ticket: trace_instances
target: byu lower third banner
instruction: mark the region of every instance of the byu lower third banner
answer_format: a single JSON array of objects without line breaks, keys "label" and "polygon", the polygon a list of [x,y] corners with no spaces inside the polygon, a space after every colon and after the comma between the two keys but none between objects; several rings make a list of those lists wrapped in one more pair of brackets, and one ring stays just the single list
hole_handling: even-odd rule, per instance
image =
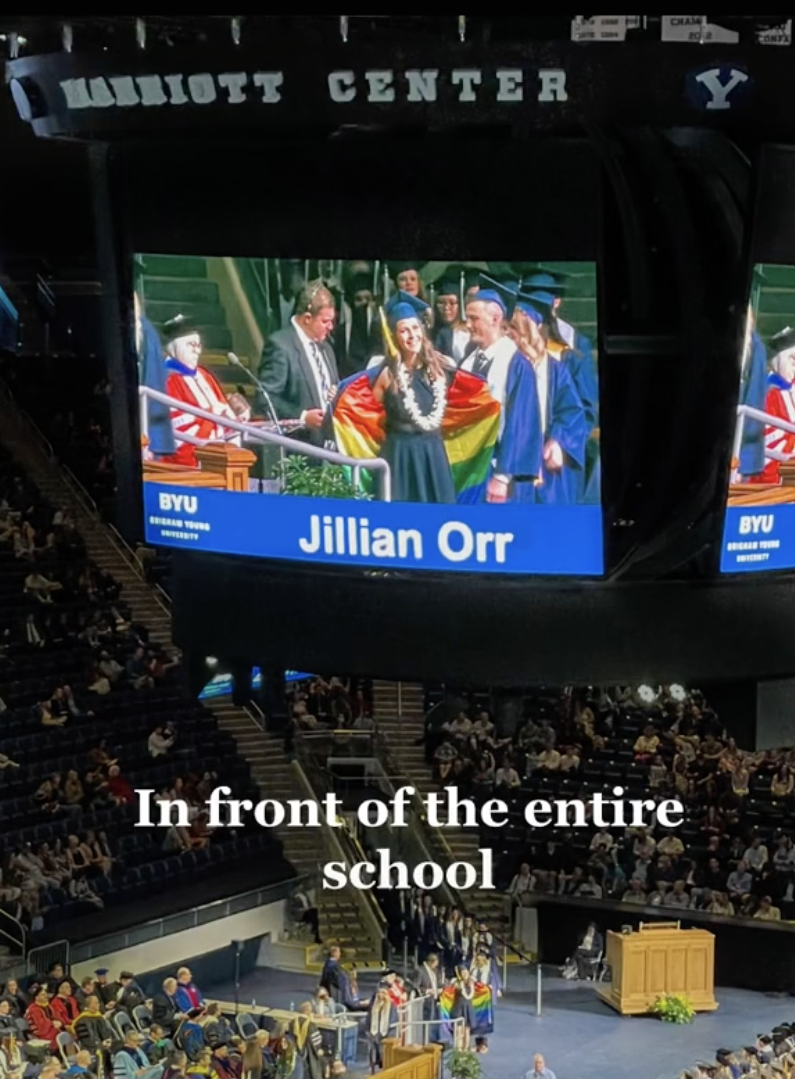
[{"label": "byu lower third banner", "polygon": [[459,571],[484,573],[599,576],[603,571],[602,511],[598,505],[452,505],[367,502],[299,497],[260,497],[220,490],[200,490],[192,494],[184,487],[144,483],[146,538],[149,543],[201,551],[308,562],[408,570]]},{"label": "byu lower third banner", "polygon": [[783,570],[795,567],[795,505],[781,505],[770,507],[731,507],[727,509],[724,531],[724,542],[721,561],[721,572],[750,572],[762,570]]}]

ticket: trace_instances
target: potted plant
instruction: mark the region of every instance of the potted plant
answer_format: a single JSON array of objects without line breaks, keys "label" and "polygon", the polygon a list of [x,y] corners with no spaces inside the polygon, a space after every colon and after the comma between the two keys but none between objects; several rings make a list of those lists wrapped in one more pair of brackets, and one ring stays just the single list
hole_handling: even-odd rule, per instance
[{"label": "potted plant", "polygon": [[482,1079],[483,1071],[481,1059],[476,1053],[470,1050],[453,1050],[448,1053],[445,1063],[451,1079]]},{"label": "potted plant", "polygon": [[688,1024],[693,1022],[696,1012],[689,998],[683,994],[664,994],[655,1001],[652,1011],[663,1021],[678,1024]]},{"label": "potted plant", "polygon": [[284,494],[312,497],[344,499],[366,499],[371,497],[352,482],[348,469],[343,466],[323,462],[319,465],[311,463],[309,459],[297,454],[287,455],[275,468],[274,477],[279,483]]}]

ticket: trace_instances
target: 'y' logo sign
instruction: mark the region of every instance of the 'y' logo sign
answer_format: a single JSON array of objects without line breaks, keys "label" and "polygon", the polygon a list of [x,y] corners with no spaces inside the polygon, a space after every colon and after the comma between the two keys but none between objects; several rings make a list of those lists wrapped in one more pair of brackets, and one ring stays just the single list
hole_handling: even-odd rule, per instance
[{"label": "'y' logo sign", "polygon": [[705,111],[727,111],[740,104],[750,88],[752,81],[746,72],[738,68],[722,66],[710,68],[690,75],[688,79],[688,94],[694,106]]}]

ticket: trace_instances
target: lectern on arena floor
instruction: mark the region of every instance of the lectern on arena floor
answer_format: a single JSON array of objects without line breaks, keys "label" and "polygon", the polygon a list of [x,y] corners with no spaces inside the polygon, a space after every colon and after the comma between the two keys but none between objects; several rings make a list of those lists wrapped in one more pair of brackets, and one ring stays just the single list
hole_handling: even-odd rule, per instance
[{"label": "lectern on arena floor", "polygon": [[641,923],[638,931],[626,933],[608,932],[606,956],[612,973],[612,982],[599,986],[599,995],[612,1007],[623,1015],[636,1015],[650,1013],[656,1000],[664,994],[685,994],[697,1011],[714,1011],[719,1007],[714,997],[714,935],[702,929],[682,929],[679,922]]}]

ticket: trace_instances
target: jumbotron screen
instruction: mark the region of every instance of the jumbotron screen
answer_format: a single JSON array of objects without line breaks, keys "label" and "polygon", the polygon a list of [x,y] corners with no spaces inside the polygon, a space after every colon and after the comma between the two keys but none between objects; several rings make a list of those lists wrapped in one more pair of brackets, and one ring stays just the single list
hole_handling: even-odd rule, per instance
[{"label": "jumbotron screen", "polygon": [[746,572],[795,568],[795,266],[760,264],[754,268],[754,283],[748,311],[741,372],[741,383],[732,456],[732,471],[724,532],[721,568],[723,572]]},{"label": "jumbotron screen", "polygon": [[596,272],[593,264],[220,258],[144,255],[135,261],[135,320],[147,541],[199,551],[379,569],[595,576],[603,573],[596,334]]}]

